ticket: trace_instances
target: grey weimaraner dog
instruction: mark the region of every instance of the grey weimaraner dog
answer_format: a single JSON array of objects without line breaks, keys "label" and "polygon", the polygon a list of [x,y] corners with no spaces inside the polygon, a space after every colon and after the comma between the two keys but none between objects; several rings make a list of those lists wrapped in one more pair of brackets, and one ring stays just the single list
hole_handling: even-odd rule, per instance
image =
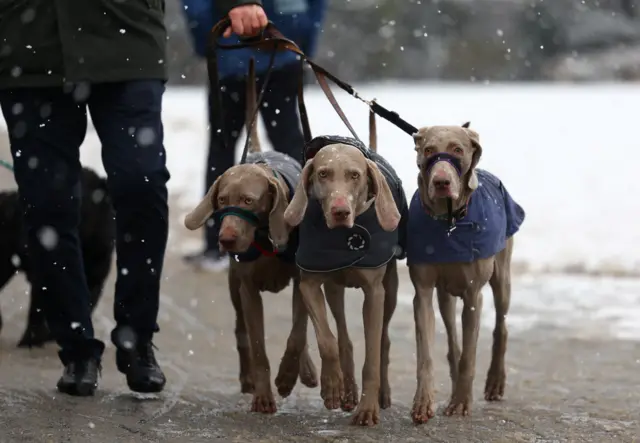
[{"label": "grey weimaraner dog", "polygon": [[[503,398],[505,383],[505,357],[507,334],[505,321],[510,302],[511,284],[510,266],[513,247],[513,238],[524,219],[524,211],[512,199],[498,178],[487,172],[476,168],[482,152],[478,134],[467,127],[468,123],[462,126],[438,126],[422,128],[414,135],[419,173],[417,190],[411,201],[407,242],[407,261],[415,291],[414,306],[417,348],[417,384],[412,413],[413,422],[424,423],[434,415],[433,365],[430,353],[435,332],[435,320],[432,302],[434,288],[437,292],[439,308],[448,336],[448,358],[452,383],[452,395],[444,415],[460,414],[467,415],[470,411],[482,301],[481,289],[488,281],[493,291],[496,316],[492,356],[485,387],[485,400],[494,401]],[[462,298],[464,304],[462,316],[462,353],[457,342],[455,319],[456,297]]]},{"label": "grey weimaraner dog", "polygon": [[[390,406],[390,389],[387,376],[390,344],[388,326],[396,304],[398,285],[397,267],[398,245],[402,245],[404,228],[408,209],[401,183],[392,168],[382,158],[355,139],[329,136],[313,138],[305,147],[306,164],[294,196],[285,213],[285,221],[291,226],[300,226],[300,244],[295,260],[302,271],[300,288],[315,330],[322,362],[321,375],[321,395],[327,408],[349,410],[358,407],[353,417],[353,424],[372,425],[379,421],[379,409]],[[361,288],[364,293],[363,313],[365,334],[366,353],[362,376],[362,396],[358,406],[358,389],[355,379],[352,343],[348,334],[344,304],[345,287]],[[336,321],[338,336],[337,342],[329,326],[325,304],[325,296]]]},{"label": "grey weimaraner dog", "polygon": [[[266,352],[263,308],[261,292],[280,292],[293,281],[293,324],[276,381],[279,394],[285,397],[290,394],[299,376],[304,386],[313,387],[318,385],[316,369],[308,353],[307,340],[308,314],[301,297],[299,275],[294,259],[297,243],[297,232],[290,232],[284,221],[284,213],[299,179],[301,167],[294,159],[277,152],[261,153],[254,124],[248,131],[252,144],[246,163],[234,166],[217,179],[204,198],[185,220],[186,228],[193,230],[199,228],[213,215],[220,229],[219,240],[221,250],[229,252],[234,258],[231,262],[228,278],[229,289],[236,314],[236,338],[240,361],[240,380],[243,393],[253,392],[252,412],[276,413],[276,406],[271,387],[270,368]],[[247,122],[251,122],[255,100],[255,73],[250,65],[247,96]]]}]

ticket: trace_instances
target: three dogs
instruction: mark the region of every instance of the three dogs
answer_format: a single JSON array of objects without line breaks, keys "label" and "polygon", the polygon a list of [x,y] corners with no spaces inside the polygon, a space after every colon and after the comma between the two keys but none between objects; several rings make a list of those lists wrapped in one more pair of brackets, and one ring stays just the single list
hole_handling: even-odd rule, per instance
[{"label": "three dogs", "polygon": [[[398,286],[397,259],[406,257],[415,291],[414,308],[418,365],[416,394],[411,414],[414,423],[425,423],[435,415],[433,364],[430,351],[433,344],[435,323],[432,300],[435,290],[447,335],[452,391],[445,415],[470,413],[482,298],[481,290],[487,282],[493,290],[496,317],[492,358],[485,386],[486,401],[500,400],[504,394],[507,331],[505,321],[510,299],[510,266],[514,236],[524,219],[524,211],[510,196],[498,178],[476,167],[483,151],[476,132],[465,126],[438,126],[421,128],[414,136],[418,170],[418,189],[407,206],[401,183],[392,167],[374,151],[355,139],[328,136],[315,138],[304,147],[306,163],[295,186],[268,164],[282,154],[250,156],[247,164],[233,167],[216,182],[203,202],[186,219],[187,228],[196,229],[219,210],[220,245],[240,257],[262,242],[264,248],[287,245],[284,256],[266,257],[260,251],[253,265],[237,259],[229,272],[229,286],[238,319],[236,331],[240,356],[243,393],[252,373],[254,378],[254,411],[275,412],[264,347],[263,316],[259,291],[279,291],[293,280],[293,324],[276,383],[281,396],[289,395],[298,375],[309,388],[317,384],[315,369],[307,353],[306,334],[307,316],[311,317],[316,334],[322,365],[320,376],[321,396],[327,409],[355,410],[352,423],[371,426],[379,422],[379,409],[391,406],[388,372],[390,342],[388,328],[396,303]],[[361,399],[354,374],[353,347],[348,333],[344,308],[344,292],[347,287],[361,288],[365,295],[363,309],[366,348]],[[455,325],[456,297],[463,299],[461,351]],[[334,337],[328,322],[325,299],[335,319],[338,337]],[[249,330],[251,357],[243,347],[245,328]],[[259,229],[268,229],[268,243]]]}]

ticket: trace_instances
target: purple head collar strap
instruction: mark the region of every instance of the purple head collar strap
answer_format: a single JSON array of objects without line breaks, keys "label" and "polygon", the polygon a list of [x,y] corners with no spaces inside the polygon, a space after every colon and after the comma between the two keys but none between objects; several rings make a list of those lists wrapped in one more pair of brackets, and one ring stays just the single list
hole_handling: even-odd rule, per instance
[{"label": "purple head collar strap", "polygon": [[462,176],[462,168],[461,163],[459,158],[453,155],[446,153],[438,153],[428,156],[430,157],[425,158],[422,164],[422,168],[427,175],[430,171],[437,162],[444,161],[450,164],[457,172],[458,176]]}]

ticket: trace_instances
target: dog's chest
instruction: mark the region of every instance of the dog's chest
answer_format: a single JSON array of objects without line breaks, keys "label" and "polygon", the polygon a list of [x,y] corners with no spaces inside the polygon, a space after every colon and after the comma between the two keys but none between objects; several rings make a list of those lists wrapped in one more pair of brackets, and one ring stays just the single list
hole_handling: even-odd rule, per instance
[{"label": "dog's chest", "polygon": [[263,256],[250,263],[232,262],[231,266],[235,266],[234,273],[243,281],[250,281],[252,286],[255,286],[259,291],[276,293],[285,289],[290,283],[292,278],[298,273],[295,264],[285,262],[277,257],[265,257]]},{"label": "dog's chest", "polygon": [[436,287],[440,290],[448,293],[453,296],[464,298],[465,294],[475,294],[488,282],[493,272],[494,266],[494,258],[481,259],[470,263],[451,263],[435,265],[436,269]]},{"label": "dog's chest", "polygon": [[483,170],[477,169],[479,185],[471,197],[466,216],[455,222],[455,229],[451,230],[446,220],[432,218],[424,209],[417,190],[410,203],[407,242],[407,264],[471,262],[493,256],[505,247],[507,239],[517,232],[525,217],[524,211],[511,197],[498,178]]}]

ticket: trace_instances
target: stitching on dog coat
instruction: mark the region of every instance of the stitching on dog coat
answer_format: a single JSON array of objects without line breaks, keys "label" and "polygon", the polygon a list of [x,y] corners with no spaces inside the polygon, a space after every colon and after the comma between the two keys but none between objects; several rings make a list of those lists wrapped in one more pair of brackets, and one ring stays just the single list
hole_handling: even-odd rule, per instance
[{"label": "stitching on dog coat", "polygon": [[484,170],[476,169],[479,185],[472,195],[468,205],[467,214],[456,222],[454,231],[450,231],[447,221],[434,218],[426,213],[419,196],[419,191],[415,192],[410,203],[407,244],[407,264],[469,262],[493,256],[505,248],[506,240],[517,232],[524,221],[525,215],[524,209],[514,201],[502,183],[496,176]]},{"label": "stitching on dog coat", "polygon": [[404,254],[408,208],[402,184],[394,169],[379,155],[368,149],[359,140],[338,136],[321,136],[312,140],[306,145],[305,152],[312,151],[311,157],[321,148],[330,144],[342,143],[356,147],[368,158],[376,163],[390,187],[393,196],[401,215],[401,222],[394,232],[385,232],[379,224],[375,212],[375,203],[366,211],[355,219],[354,225],[351,229],[342,227],[331,229],[327,227],[320,201],[310,197],[306,212],[299,228],[300,241],[296,258],[296,262],[300,269],[313,272],[328,272],[350,267],[365,268],[376,268],[384,265],[394,258],[403,258]]}]

